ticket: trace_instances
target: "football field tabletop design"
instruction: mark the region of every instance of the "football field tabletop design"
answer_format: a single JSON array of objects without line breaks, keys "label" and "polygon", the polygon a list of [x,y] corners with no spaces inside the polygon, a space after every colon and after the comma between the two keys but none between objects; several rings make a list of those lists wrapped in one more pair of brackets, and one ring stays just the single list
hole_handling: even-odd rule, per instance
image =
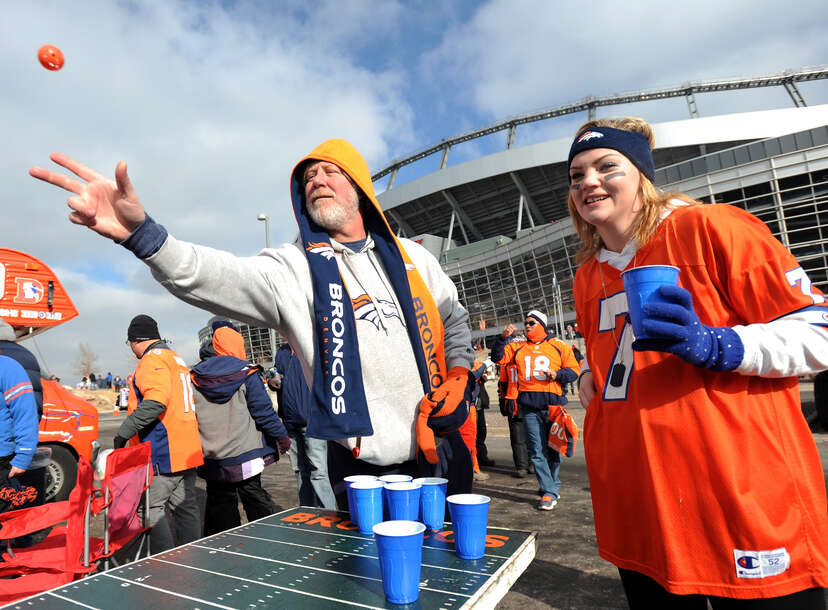
[{"label": "football field tabletop design", "polygon": [[[360,534],[347,513],[299,506],[215,535],[66,585],[5,606],[11,609],[93,608],[127,610],[157,607],[165,610],[203,608],[398,608],[385,600],[374,536]],[[462,560],[455,553],[450,522],[439,532],[426,531],[423,548],[419,601],[404,607],[446,610],[465,608],[493,608],[530,564],[535,554],[536,533],[488,527],[485,556],[478,560]]]}]

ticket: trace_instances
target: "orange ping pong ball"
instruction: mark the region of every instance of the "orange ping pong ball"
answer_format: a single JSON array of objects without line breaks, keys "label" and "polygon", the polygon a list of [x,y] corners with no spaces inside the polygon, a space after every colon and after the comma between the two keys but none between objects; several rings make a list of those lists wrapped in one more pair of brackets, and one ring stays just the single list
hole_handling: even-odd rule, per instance
[{"label": "orange ping pong ball", "polygon": [[63,67],[65,59],[61,50],[53,45],[43,45],[38,51],[38,58],[42,66],[48,70],[53,71],[59,70]]}]

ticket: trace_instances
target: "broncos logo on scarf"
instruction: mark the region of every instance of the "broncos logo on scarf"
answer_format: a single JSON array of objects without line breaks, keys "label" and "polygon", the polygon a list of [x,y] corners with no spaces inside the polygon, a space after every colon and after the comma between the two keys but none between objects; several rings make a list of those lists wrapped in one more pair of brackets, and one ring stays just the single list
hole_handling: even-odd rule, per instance
[{"label": "broncos logo on scarf", "polygon": [[318,254],[324,257],[325,259],[330,260],[334,257],[334,251],[330,243],[324,242],[311,242],[307,244],[306,250],[311,253]]},{"label": "broncos logo on scarf", "polygon": [[371,322],[379,331],[381,327],[379,318],[381,314],[383,318],[395,318],[400,319],[399,313],[394,303],[388,300],[378,299],[377,304],[379,307],[379,312],[368,294],[365,293],[352,300],[352,304],[356,320],[365,320]]}]

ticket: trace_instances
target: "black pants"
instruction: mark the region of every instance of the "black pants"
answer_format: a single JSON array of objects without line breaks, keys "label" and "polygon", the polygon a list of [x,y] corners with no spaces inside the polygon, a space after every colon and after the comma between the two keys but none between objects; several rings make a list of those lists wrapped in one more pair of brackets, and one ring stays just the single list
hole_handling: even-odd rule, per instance
[{"label": "black pants", "polygon": [[[0,489],[7,488],[11,486],[8,475],[10,471],[10,463],[13,455],[9,455],[0,457]],[[11,502],[0,498],[0,513],[6,512],[13,509],[12,508]]]},{"label": "black pants", "polygon": [[207,495],[204,524],[204,535],[208,536],[241,525],[241,518],[238,506],[240,500],[243,506],[249,522],[275,513],[275,507],[271,497],[261,484],[261,475],[257,474],[243,481],[233,482],[206,480]]},{"label": "black pants", "polygon": [[706,610],[708,601],[713,610],[825,610],[824,589],[818,588],[809,589],[792,594],[775,598],[743,599],[728,598],[699,595],[676,595],[668,592],[654,580],[640,573],[619,568],[619,572],[631,610],[663,608],[673,610]]},{"label": "black pants", "polygon": [[509,426],[510,442],[515,466],[516,470],[528,471],[529,463],[528,450],[524,423],[519,411],[518,414],[513,416],[511,415],[507,416]]},{"label": "black pants", "polygon": [[[485,442],[487,435],[487,427],[485,417],[485,409],[476,409],[476,450],[478,462],[481,463],[488,460],[488,454]],[[486,391],[484,389],[480,391]]]},{"label": "black pants", "polygon": [[335,441],[328,441],[328,470],[330,482],[336,498],[337,505],[340,510],[348,510],[347,493],[344,477],[354,475],[369,475],[380,476],[388,474],[405,474],[415,478],[419,476],[416,460],[410,460],[402,463],[383,466],[376,465],[354,458],[352,452]]}]

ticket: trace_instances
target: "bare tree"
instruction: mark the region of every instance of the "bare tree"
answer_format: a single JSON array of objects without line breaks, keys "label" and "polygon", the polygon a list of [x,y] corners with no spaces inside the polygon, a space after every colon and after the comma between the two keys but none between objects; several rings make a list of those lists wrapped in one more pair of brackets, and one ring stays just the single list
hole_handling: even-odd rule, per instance
[{"label": "bare tree", "polygon": [[81,377],[86,376],[95,371],[99,357],[88,343],[81,343],[79,346],[79,354],[74,364],[74,369]]}]

